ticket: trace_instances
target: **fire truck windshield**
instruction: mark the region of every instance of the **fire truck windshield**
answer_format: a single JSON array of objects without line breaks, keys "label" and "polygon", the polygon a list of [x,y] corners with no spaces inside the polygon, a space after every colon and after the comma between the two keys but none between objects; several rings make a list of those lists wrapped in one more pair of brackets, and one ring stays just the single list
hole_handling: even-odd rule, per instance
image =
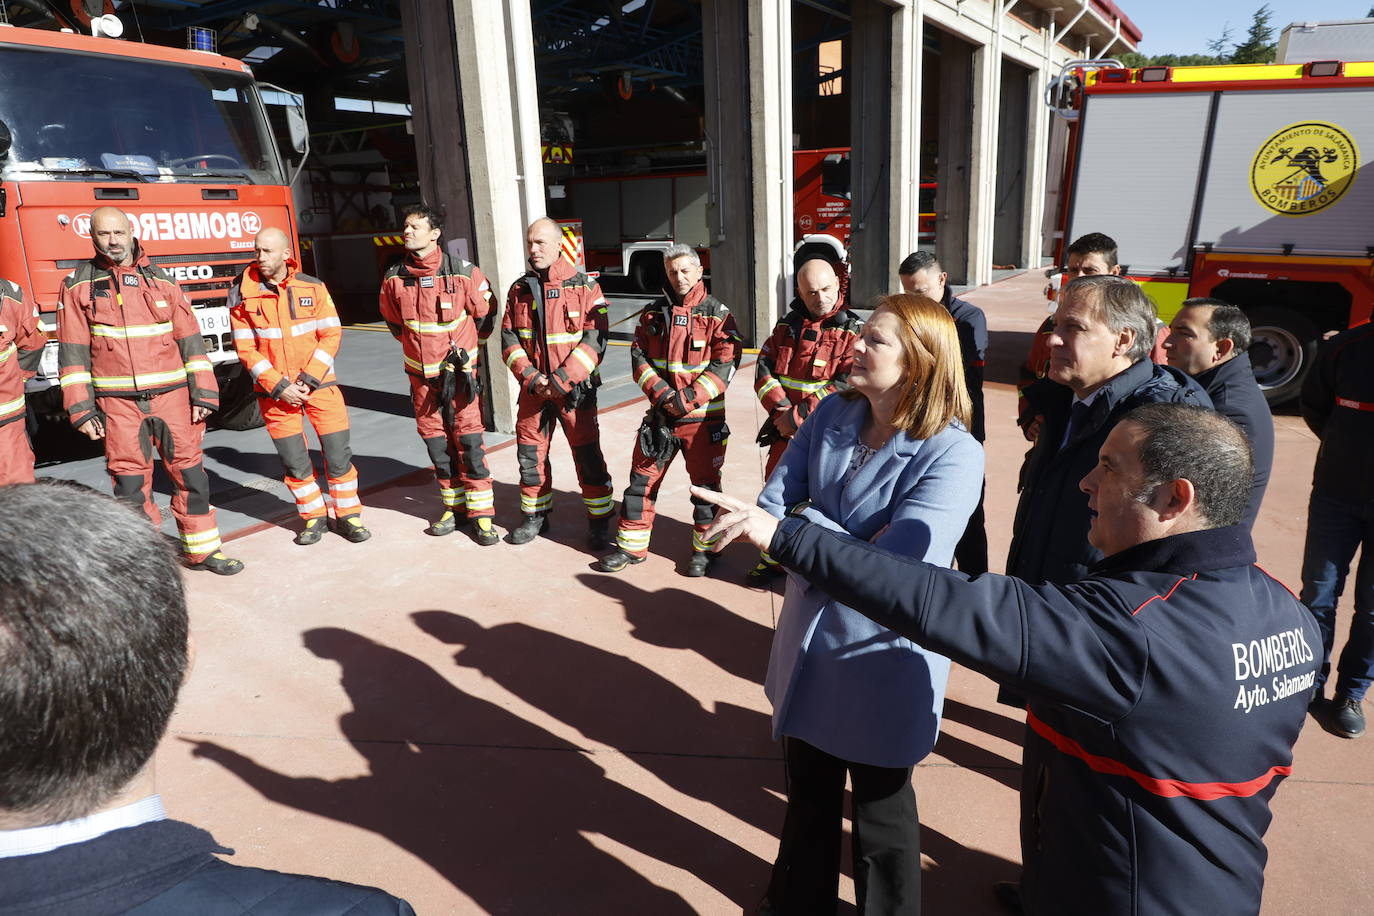
[{"label": "fire truck windshield", "polygon": [[234,182],[284,184],[281,167],[254,83],[246,76],[211,69],[70,52],[0,46],[0,120],[12,136],[12,146],[0,166],[5,181],[67,178],[185,182]]}]

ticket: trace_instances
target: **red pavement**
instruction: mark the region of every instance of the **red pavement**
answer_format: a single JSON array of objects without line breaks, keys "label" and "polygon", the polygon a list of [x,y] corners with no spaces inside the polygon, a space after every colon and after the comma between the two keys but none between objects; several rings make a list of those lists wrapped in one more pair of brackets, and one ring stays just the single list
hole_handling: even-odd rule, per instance
[{"label": "red pavement", "polygon": [[[731,547],[707,579],[686,579],[675,571],[690,550],[686,475],[678,465],[665,480],[650,560],[615,576],[593,572],[567,447],[554,447],[555,517],[551,538],[481,549],[461,534],[434,540],[420,531],[438,506],[433,485],[412,477],[372,494],[364,516],[376,536],[360,546],[332,536],[310,549],[294,546],[287,528],[258,527],[232,544],[249,569],[233,579],[188,575],[197,663],[158,759],[159,785],[171,815],[203,825],[236,851],[235,862],[375,884],[409,899],[420,913],[730,913],[752,905],[761,895],[783,813],[782,772],[760,684],[780,597],[737,584],[755,559],[747,547]],[[997,914],[988,884],[1017,874],[1016,805],[1021,715],[995,704],[991,682],[955,667],[940,745],[914,776],[922,819],[927,913]],[[1369,743],[1332,737],[1310,722],[1298,745],[1295,771],[1278,792],[1265,910],[1266,915],[1368,913],[1374,772]],[[993,335],[988,394],[988,519],[993,558],[1005,557],[1023,442],[1014,426],[1013,366],[1044,313],[1032,273],[966,295],[987,311]],[[1298,583],[1307,489],[1316,442],[1296,416],[1280,416],[1276,470],[1256,534],[1262,565],[1293,587]],[[745,369],[728,392],[727,415],[735,434],[724,472],[727,492],[752,495],[761,485],[761,453],[751,442],[761,419]],[[619,496],[641,410],[632,405],[603,413],[604,442]],[[518,522],[514,450],[492,452],[499,527]]]}]

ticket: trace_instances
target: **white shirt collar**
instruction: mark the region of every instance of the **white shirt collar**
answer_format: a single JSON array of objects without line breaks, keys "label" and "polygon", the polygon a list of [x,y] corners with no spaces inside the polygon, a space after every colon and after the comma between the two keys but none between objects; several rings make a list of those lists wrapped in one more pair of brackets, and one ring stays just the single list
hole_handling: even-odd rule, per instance
[{"label": "white shirt collar", "polygon": [[91,840],[113,831],[164,819],[166,815],[160,796],[155,794],[128,805],[59,823],[6,831],[0,829],[0,858],[14,857],[44,853],[66,846]]}]

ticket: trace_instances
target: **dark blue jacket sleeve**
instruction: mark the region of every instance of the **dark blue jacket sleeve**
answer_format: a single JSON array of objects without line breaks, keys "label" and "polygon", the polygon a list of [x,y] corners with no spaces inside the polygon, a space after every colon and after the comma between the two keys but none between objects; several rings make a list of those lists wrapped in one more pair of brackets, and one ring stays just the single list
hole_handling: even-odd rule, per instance
[{"label": "dark blue jacket sleeve", "polygon": [[1067,586],[1032,586],[1014,578],[987,574],[971,580],[963,574],[910,559],[840,536],[800,519],[784,519],[768,550],[771,556],[844,604],[917,643],[1004,684],[1110,722],[1125,716],[1136,704],[1147,667],[1148,653],[1144,635],[1120,596],[1098,579]]}]

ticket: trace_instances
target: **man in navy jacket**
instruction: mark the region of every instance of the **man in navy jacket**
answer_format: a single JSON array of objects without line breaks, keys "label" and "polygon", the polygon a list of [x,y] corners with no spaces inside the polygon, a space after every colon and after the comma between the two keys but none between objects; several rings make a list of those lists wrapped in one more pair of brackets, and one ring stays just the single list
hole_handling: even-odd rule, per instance
[{"label": "man in navy jacket", "polygon": [[1036,585],[994,574],[970,580],[960,573],[905,559],[791,516],[781,520],[728,496],[710,533],[719,548],[741,534],[827,593],[886,627],[1030,696],[1022,797],[1023,912],[1064,916],[1206,913],[1210,916],[1252,916],[1260,910],[1270,798],[1286,775],[1319,667],[1320,636],[1310,616],[1287,589],[1257,567],[1248,529],[1240,523],[1250,491],[1251,463],[1249,444],[1236,425],[1207,408],[1151,404],[1131,412],[1114,427],[1083,485],[1093,516],[1090,539],[1105,557],[1081,583]]},{"label": "man in navy jacket", "polygon": [[[949,312],[955,323],[959,341],[967,388],[973,408],[970,432],[980,444],[986,440],[983,386],[988,339],[986,317],[980,308],[955,296],[948,284],[948,276],[932,253],[918,250],[906,257],[899,266],[899,280],[905,292],[926,297],[941,304]],[[971,575],[981,574],[988,571],[987,541],[983,497],[970,517],[964,533],[956,547],[954,557],[959,569]]]},{"label": "man in navy jacket", "polygon": [[1270,474],[1274,451],[1274,431],[1272,414],[1252,370],[1247,351],[1251,340],[1251,326],[1248,318],[1239,308],[1216,299],[1192,298],[1186,300],[1170,325],[1170,334],[1163,344],[1169,365],[1186,373],[1205,389],[1216,410],[1236,422],[1246,434],[1251,444],[1254,463],[1253,485],[1244,520],[1253,530]]},{"label": "man in navy jacket", "polygon": [[1118,276],[1084,276],[1072,281],[1064,291],[1050,336],[1047,379],[1052,382],[1043,399],[1040,432],[1024,467],[1006,573],[1029,582],[1069,583],[1080,579],[1103,556],[1087,537],[1092,514],[1078,483],[1095,465],[1099,449],[1120,417],[1135,407],[1149,403],[1187,403],[1211,407],[1207,394],[1182,371],[1155,364],[1149,357],[1155,338],[1155,307],[1134,282]]},{"label": "man in navy jacket", "polygon": [[233,853],[200,828],[167,818],[154,788],[150,760],[167,726],[188,665],[187,612],[179,570],[157,531],[140,515],[112,499],[69,484],[39,483],[0,487],[0,779],[0,913],[63,916],[103,916],[133,911],[143,916],[208,916],[297,914],[367,916],[414,916],[409,904],[376,888],[229,864],[216,857]]}]

